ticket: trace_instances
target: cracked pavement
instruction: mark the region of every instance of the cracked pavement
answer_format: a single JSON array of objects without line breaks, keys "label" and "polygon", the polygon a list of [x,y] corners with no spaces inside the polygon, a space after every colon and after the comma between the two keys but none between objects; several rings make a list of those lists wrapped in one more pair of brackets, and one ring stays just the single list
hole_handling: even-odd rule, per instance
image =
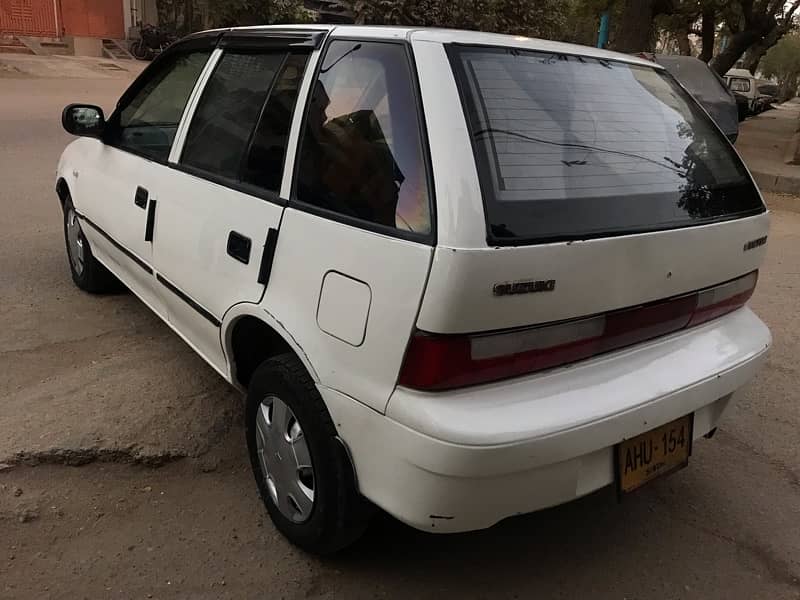
[{"label": "cracked pavement", "polygon": [[767,259],[752,306],[769,324],[776,340],[764,370],[737,398],[714,439],[697,442],[689,468],[654,483],[618,503],[609,488],[567,505],[506,521],[485,532],[439,537],[414,531],[384,516],[378,518],[362,542],[340,557],[320,561],[289,546],[272,527],[256,494],[245,452],[239,395],[131,294],[91,297],[74,288],[69,276],[53,179],[57,157],[69,138],[59,127],[59,113],[65,103],[84,100],[110,108],[128,81],[121,79],[49,79],[5,78],[0,81],[0,497],[0,598],[335,598],[685,598],[800,599],[800,405],[798,398],[800,339],[800,198],[769,196],[773,219]]}]

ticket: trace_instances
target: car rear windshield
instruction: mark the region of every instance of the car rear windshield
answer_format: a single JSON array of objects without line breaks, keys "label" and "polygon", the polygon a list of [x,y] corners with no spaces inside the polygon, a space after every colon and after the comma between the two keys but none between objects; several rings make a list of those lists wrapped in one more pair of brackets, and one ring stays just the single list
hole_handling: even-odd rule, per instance
[{"label": "car rear windshield", "polygon": [[489,243],[509,245],[610,236],[696,225],[765,211],[754,184],[731,146],[706,114],[665,70],[621,62],[581,56],[514,49],[451,45],[448,50],[461,93],[474,148],[486,211]]}]

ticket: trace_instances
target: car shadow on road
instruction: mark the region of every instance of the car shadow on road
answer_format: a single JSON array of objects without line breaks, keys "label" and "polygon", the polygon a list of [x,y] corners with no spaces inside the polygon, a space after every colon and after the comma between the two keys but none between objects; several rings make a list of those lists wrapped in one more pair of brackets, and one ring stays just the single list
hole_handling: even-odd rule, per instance
[{"label": "car shadow on road", "polygon": [[[534,540],[540,542],[535,545],[544,556],[549,552],[541,542],[566,546],[576,537],[608,536],[607,528],[616,526],[614,522],[616,517],[624,517],[624,511],[617,503],[615,491],[609,487],[571,503],[530,514],[508,518],[486,530],[456,534],[435,534],[414,529],[382,513],[375,518],[362,541],[341,560],[369,563],[380,549],[385,554],[388,539],[390,553],[405,554],[412,552],[420,560],[430,557],[448,556],[457,561],[476,552],[483,552],[488,545],[494,548],[495,558],[501,559],[503,554],[516,555],[524,548],[527,555],[535,551],[530,543]],[[637,503],[640,499],[633,498],[632,502]]]},{"label": "car shadow on road", "polygon": [[602,598],[719,598],[721,577],[731,579],[724,589],[763,589],[765,572],[732,541],[740,532],[714,527],[715,516],[700,508],[704,502],[716,503],[714,486],[704,485],[700,477],[687,470],[651,484],[619,501],[612,486],[572,502],[531,514],[507,519],[486,530],[461,534],[437,535],[413,529],[381,513],[360,542],[344,553],[323,560],[327,565],[344,573],[358,572],[381,587],[406,590],[407,597]]}]

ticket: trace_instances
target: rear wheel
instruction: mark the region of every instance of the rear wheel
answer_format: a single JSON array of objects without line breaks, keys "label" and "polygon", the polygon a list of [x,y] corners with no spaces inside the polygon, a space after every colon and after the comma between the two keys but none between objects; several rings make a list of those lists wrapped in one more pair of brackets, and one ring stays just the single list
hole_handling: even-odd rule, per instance
[{"label": "rear wheel", "polygon": [[285,354],[265,361],[256,369],[248,389],[246,417],[246,436],[251,463],[261,497],[277,529],[294,544],[308,551],[321,554],[333,552],[353,543],[365,531],[371,507],[356,491],[352,468],[343,446],[336,438],[336,431],[321,397],[304,367],[293,354]]},{"label": "rear wheel", "polygon": [[79,219],[70,197],[67,197],[64,204],[64,230],[67,253],[73,281],[81,289],[91,293],[101,293],[117,291],[122,287],[118,279],[112,274],[100,263],[94,257],[88,242],[83,233]]},{"label": "rear wheel", "polygon": [[129,49],[130,53],[137,59],[142,60],[146,59],[148,56],[148,51],[145,45],[142,40],[135,40],[130,44]]}]

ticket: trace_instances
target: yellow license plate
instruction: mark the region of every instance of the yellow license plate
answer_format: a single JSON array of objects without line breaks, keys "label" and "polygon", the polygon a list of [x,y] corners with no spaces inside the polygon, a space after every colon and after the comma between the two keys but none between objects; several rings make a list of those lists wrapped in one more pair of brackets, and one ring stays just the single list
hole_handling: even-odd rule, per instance
[{"label": "yellow license plate", "polygon": [[616,462],[618,485],[619,491],[625,493],[632,491],[655,479],[684,467],[688,464],[692,442],[692,415],[690,414],[657,428],[625,441],[617,445]]}]

